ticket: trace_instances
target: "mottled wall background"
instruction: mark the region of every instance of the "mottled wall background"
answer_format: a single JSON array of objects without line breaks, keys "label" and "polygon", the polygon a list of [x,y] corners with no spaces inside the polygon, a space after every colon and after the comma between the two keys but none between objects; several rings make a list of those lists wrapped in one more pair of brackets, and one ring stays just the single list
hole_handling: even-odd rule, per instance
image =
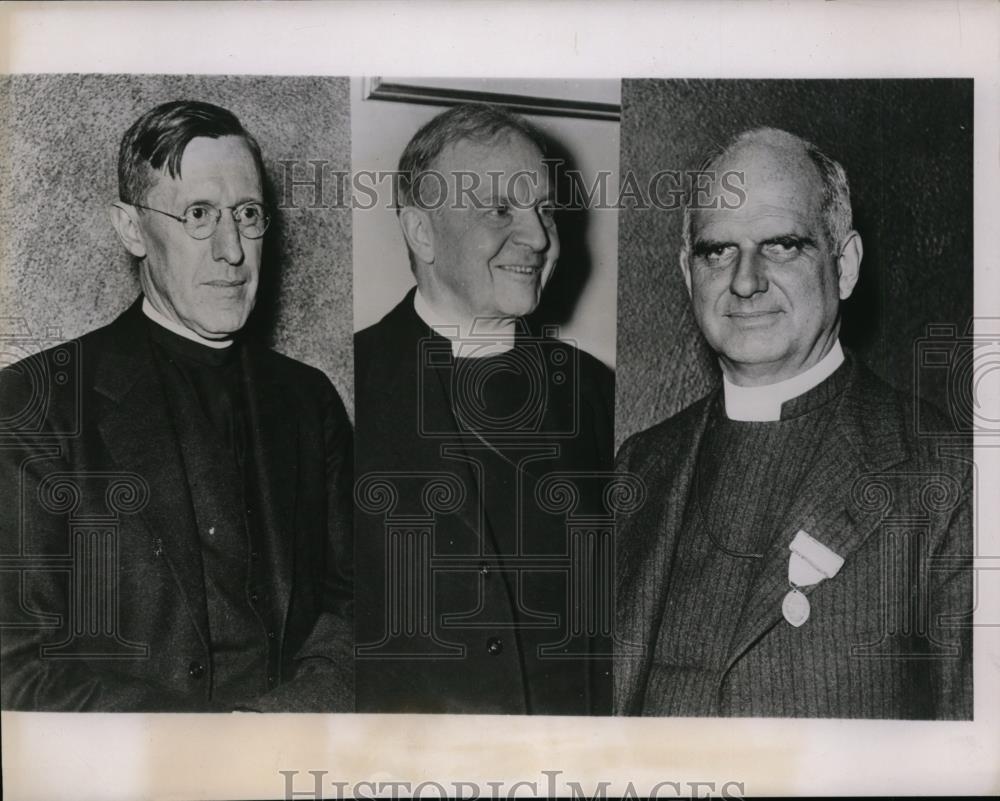
[{"label": "mottled wall background", "polygon": [[[625,80],[622,87],[621,182],[631,170],[643,188],[658,170],[695,168],[708,147],[751,127],[781,127],[812,141],[845,166],[851,185],[855,226],[864,240],[860,282],[844,309],[843,340],[877,373],[902,390],[914,387],[914,345],[929,323],[953,323],[963,334],[973,310],[972,173],[973,113],[972,80]],[[675,413],[706,393],[718,380],[718,369],[694,322],[677,259],[681,241],[681,211],[622,209],[620,218],[616,437],[618,441]],[[947,386],[942,382],[920,390],[931,401],[947,409]]]},{"label": "mottled wall background", "polygon": [[350,170],[349,81],[345,78],[223,76],[31,75],[0,77],[0,311],[7,329],[34,337],[69,339],[111,321],[134,300],[139,290],[134,263],[117,240],[109,220],[108,207],[117,197],[117,149],[122,134],[137,117],[160,102],[178,99],[204,100],[231,109],[257,138],[262,149],[274,214],[266,239],[262,282],[251,324],[254,333],[282,352],[326,371],[349,407],[353,409],[351,208],[280,208],[284,181],[282,161],[326,160],[331,170]]}]

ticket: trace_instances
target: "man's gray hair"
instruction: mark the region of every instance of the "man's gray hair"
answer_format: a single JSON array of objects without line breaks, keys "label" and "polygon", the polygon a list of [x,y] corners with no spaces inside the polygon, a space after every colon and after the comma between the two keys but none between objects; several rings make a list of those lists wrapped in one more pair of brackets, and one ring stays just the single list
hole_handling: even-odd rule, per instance
[{"label": "man's gray hair", "polygon": [[[821,208],[828,245],[835,255],[839,255],[840,249],[852,228],[852,212],[847,175],[842,165],[828,156],[818,147],[807,140],[783,130],[769,127],[759,127],[739,134],[721,146],[717,145],[705,155],[699,167],[699,172],[711,172],[725,155],[738,147],[749,144],[775,145],[781,147],[800,147],[818,170],[823,188]],[[693,180],[689,185],[684,201],[682,231],[684,253],[689,253],[693,237],[691,206],[695,188]]]},{"label": "man's gray hair", "polygon": [[432,168],[432,164],[447,146],[466,140],[482,144],[493,142],[500,134],[520,135],[535,145],[544,155],[546,151],[546,142],[543,136],[523,118],[501,106],[481,103],[469,103],[456,106],[436,116],[417,131],[405,148],[398,165],[399,178],[397,211],[403,206],[420,205],[421,198],[417,197],[421,175]]}]

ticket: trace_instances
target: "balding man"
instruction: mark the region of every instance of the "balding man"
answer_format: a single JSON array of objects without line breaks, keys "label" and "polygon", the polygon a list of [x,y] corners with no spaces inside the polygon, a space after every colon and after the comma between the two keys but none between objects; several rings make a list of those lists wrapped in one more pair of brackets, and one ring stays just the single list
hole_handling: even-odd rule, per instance
[{"label": "balding man", "polygon": [[[857,283],[863,247],[853,223],[845,170],[812,144],[782,130],[758,129],[741,134],[706,160],[707,191],[688,193],[680,264],[696,320],[722,369],[722,387],[671,418],[625,441],[618,458],[618,468],[641,476],[650,491],[646,506],[620,520],[617,579],[617,641],[627,644],[615,666],[615,710],[617,714],[928,718],[971,718],[971,629],[960,620],[971,608],[971,481],[968,461],[938,450],[914,436],[914,399],[889,388],[839,343],[840,307]],[[885,524],[902,516],[911,522],[905,531]]]}]

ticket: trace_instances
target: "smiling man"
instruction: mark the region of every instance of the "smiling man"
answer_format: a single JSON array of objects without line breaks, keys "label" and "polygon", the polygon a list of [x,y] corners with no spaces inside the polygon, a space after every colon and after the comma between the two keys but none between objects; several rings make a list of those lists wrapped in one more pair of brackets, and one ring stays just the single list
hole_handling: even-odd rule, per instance
[{"label": "smiling man", "polygon": [[[554,512],[541,487],[546,476],[588,474],[611,469],[612,385],[611,373],[592,357],[534,327],[524,318],[535,310],[556,265],[560,246],[542,137],[523,120],[496,106],[462,105],[438,115],[414,135],[400,158],[398,215],[416,285],[380,322],[358,333],[355,341],[358,457],[357,562],[361,583],[358,604],[358,709],[364,711],[584,714],[610,711],[609,641],[601,642],[596,627],[580,625],[597,604],[592,555],[574,551],[564,517]],[[576,486],[581,495],[581,509],[594,499]]]},{"label": "smiling man", "polygon": [[[619,469],[639,475],[650,490],[650,503],[619,521],[616,641],[642,648],[616,660],[614,704],[617,714],[926,718],[971,717],[971,605],[971,467],[959,450],[941,451],[914,435],[914,399],[895,392],[840,346],[840,304],[850,296],[858,279],[863,247],[853,224],[845,170],[813,145],[783,130],[759,129],[743,133],[704,162],[712,191],[689,194],[680,262],[696,321],[722,367],[722,388],[664,422],[627,440],[618,456]],[[744,202],[728,208],[719,189],[735,175],[743,182]],[[905,532],[884,524],[889,514],[913,524]]]},{"label": "smiling man", "polygon": [[[142,296],[112,324],[6,369],[0,380],[4,442],[2,535],[5,554],[27,554],[26,568],[8,575],[3,587],[2,682],[4,709],[112,711],[343,711],[353,709],[351,538],[351,432],[345,409],[324,374],[240,336],[255,303],[269,216],[264,197],[262,160],[258,144],[231,112],[208,103],[180,101],[160,105],[140,117],[123,136],[119,153],[119,199],[111,208],[111,220],[123,245],[137,262]],[[38,377],[67,371],[67,354],[77,354],[77,381],[48,381],[40,425],[14,427],[39,386]],[[58,560],[67,550],[75,556],[69,569]]]}]

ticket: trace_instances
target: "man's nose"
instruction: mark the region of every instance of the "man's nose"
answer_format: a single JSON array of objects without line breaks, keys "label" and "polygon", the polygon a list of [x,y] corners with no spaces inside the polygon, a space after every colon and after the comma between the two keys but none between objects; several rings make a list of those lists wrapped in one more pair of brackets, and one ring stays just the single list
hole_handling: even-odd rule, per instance
[{"label": "man's nose", "polygon": [[542,212],[536,208],[523,209],[519,212],[514,240],[519,244],[528,247],[535,252],[543,252],[549,244],[549,234],[542,219]]},{"label": "man's nose", "polygon": [[223,209],[217,228],[212,237],[212,255],[214,260],[226,262],[235,266],[241,264],[245,258],[239,230],[230,210]]},{"label": "man's nose", "polygon": [[749,249],[742,249],[730,282],[730,291],[739,297],[748,298],[758,293],[766,292],[769,286],[764,266],[755,250]]}]

